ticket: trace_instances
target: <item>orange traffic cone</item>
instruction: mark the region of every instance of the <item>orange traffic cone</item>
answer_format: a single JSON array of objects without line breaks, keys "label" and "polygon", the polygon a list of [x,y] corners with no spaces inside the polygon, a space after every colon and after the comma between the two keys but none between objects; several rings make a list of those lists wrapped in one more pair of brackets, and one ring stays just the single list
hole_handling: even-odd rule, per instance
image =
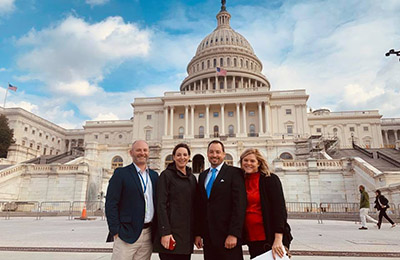
[{"label": "orange traffic cone", "polygon": [[86,204],[84,204],[84,207],[82,211],[80,219],[83,220],[87,220],[87,213]]}]

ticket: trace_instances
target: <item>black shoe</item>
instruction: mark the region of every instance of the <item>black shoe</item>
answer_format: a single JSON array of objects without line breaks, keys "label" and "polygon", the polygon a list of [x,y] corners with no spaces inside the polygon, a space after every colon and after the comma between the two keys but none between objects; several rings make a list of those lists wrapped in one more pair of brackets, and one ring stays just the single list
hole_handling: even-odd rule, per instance
[{"label": "black shoe", "polygon": [[378,229],[382,228],[381,227],[381,223],[377,223]]},{"label": "black shoe", "polygon": [[360,230],[367,230],[368,228],[363,226],[358,229]]}]

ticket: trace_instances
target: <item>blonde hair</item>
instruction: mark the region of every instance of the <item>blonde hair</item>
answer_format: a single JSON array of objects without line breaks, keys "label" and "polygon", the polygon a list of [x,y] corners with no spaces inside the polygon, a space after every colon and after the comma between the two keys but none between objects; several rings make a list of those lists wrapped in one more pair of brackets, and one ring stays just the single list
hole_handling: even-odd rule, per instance
[{"label": "blonde hair", "polygon": [[242,166],[242,162],[245,157],[249,155],[254,154],[257,160],[260,165],[258,169],[261,173],[267,176],[270,176],[271,172],[266,161],[259,150],[254,148],[251,148],[246,150],[241,154],[240,159],[240,163]]}]

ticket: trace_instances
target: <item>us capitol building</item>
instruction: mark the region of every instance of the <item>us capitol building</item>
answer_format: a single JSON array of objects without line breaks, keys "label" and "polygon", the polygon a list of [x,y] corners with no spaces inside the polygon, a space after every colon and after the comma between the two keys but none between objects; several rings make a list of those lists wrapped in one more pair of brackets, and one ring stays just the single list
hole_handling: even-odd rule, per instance
[{"label": "us capitol building", "polygon": [[174,146],[181,141],[191,146],[193,172],[198,173],[208,167],[206,152],[208,143],[214,139],[222,140],[226,147],[226,163],[238,166],[240,154],[247,148],[254,147],[260,149],[283,183],[286,200],[290,202],[359,202],[358,185],[363,184],[374,198],[373,191],[378,188],[394,203],[400,204],[400,119],[384,119],[378,110],[335,112],[324,109],[307,111],[308,96],[305,90],[274,91],[269,81],[262,73],[263,66],[247,39],[230,27],[231,16],[223,4],[217,16],[217,28],[201,41],[194,56],[187,66],[188,75],[181,84],[179,91],[165,93],[160,97],[135,98],[132,104],[133,116],[131,120],[99,121],[87,121],[82,129],[65,129],[21,108],[0,108],[0,112],[8,117],[10,127],[14,129],[15,142],[9,149],[8,158],[2,160],[0,167],[0,200],[37,201],[73,201],[96,200],[104,195],[114,168],[132,163],[128,152],[132,141],[139,139],[146,139],[150,146],[150,167],[161,172],[172,159],[171,153]]}]

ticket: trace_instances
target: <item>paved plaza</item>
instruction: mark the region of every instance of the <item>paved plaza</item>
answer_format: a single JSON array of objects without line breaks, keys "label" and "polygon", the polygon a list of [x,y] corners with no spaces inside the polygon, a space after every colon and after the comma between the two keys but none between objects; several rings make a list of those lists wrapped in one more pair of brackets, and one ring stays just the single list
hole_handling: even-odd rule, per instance
[{"label": "paved plaza", "polygon": [[[111,259],[111,243],[105,243],[107,232],[107,223],[99,218],[91,221],[69,220],[65,217],[48,217],[41,220],[27,217],[24,218],[11,218],[10,220],[0,219],[0,228],[1,232],[0,243],[0,259],[12,260],[17,259],[54,259],[58,260],[65,259]],[[298,220],[290,219],[289,222],[292,227],[293,238],[292,249],[295,255],[292,259],[322,259],[327,260],[332,259],[400,259],[400,227],[391,228],[386,222],[379,231],[373,224],[369,224],[369,230],[358,230],[359,223],[340,221],[326,221],[322,224],[318,224],[316,220]],[[375,254],[381,251],[386,258],[378,257],[367,257],[366,253]],[[192,260],[202,259],[201,251],[193,255]],[[340,256],[342,252],[353,253],[351,257]],[[358,258],[356,252],[362,252],[363,256]],[[324,255],[326,256],[308,256],[309,254]],[[39,252],[29,252],[20,250],[33,250]],[[158,259],[158,255],[154,255],[152,259]],[[60,252],[48,252],[53,249]],[[387,253],[394,253],[391,258]]]}]

